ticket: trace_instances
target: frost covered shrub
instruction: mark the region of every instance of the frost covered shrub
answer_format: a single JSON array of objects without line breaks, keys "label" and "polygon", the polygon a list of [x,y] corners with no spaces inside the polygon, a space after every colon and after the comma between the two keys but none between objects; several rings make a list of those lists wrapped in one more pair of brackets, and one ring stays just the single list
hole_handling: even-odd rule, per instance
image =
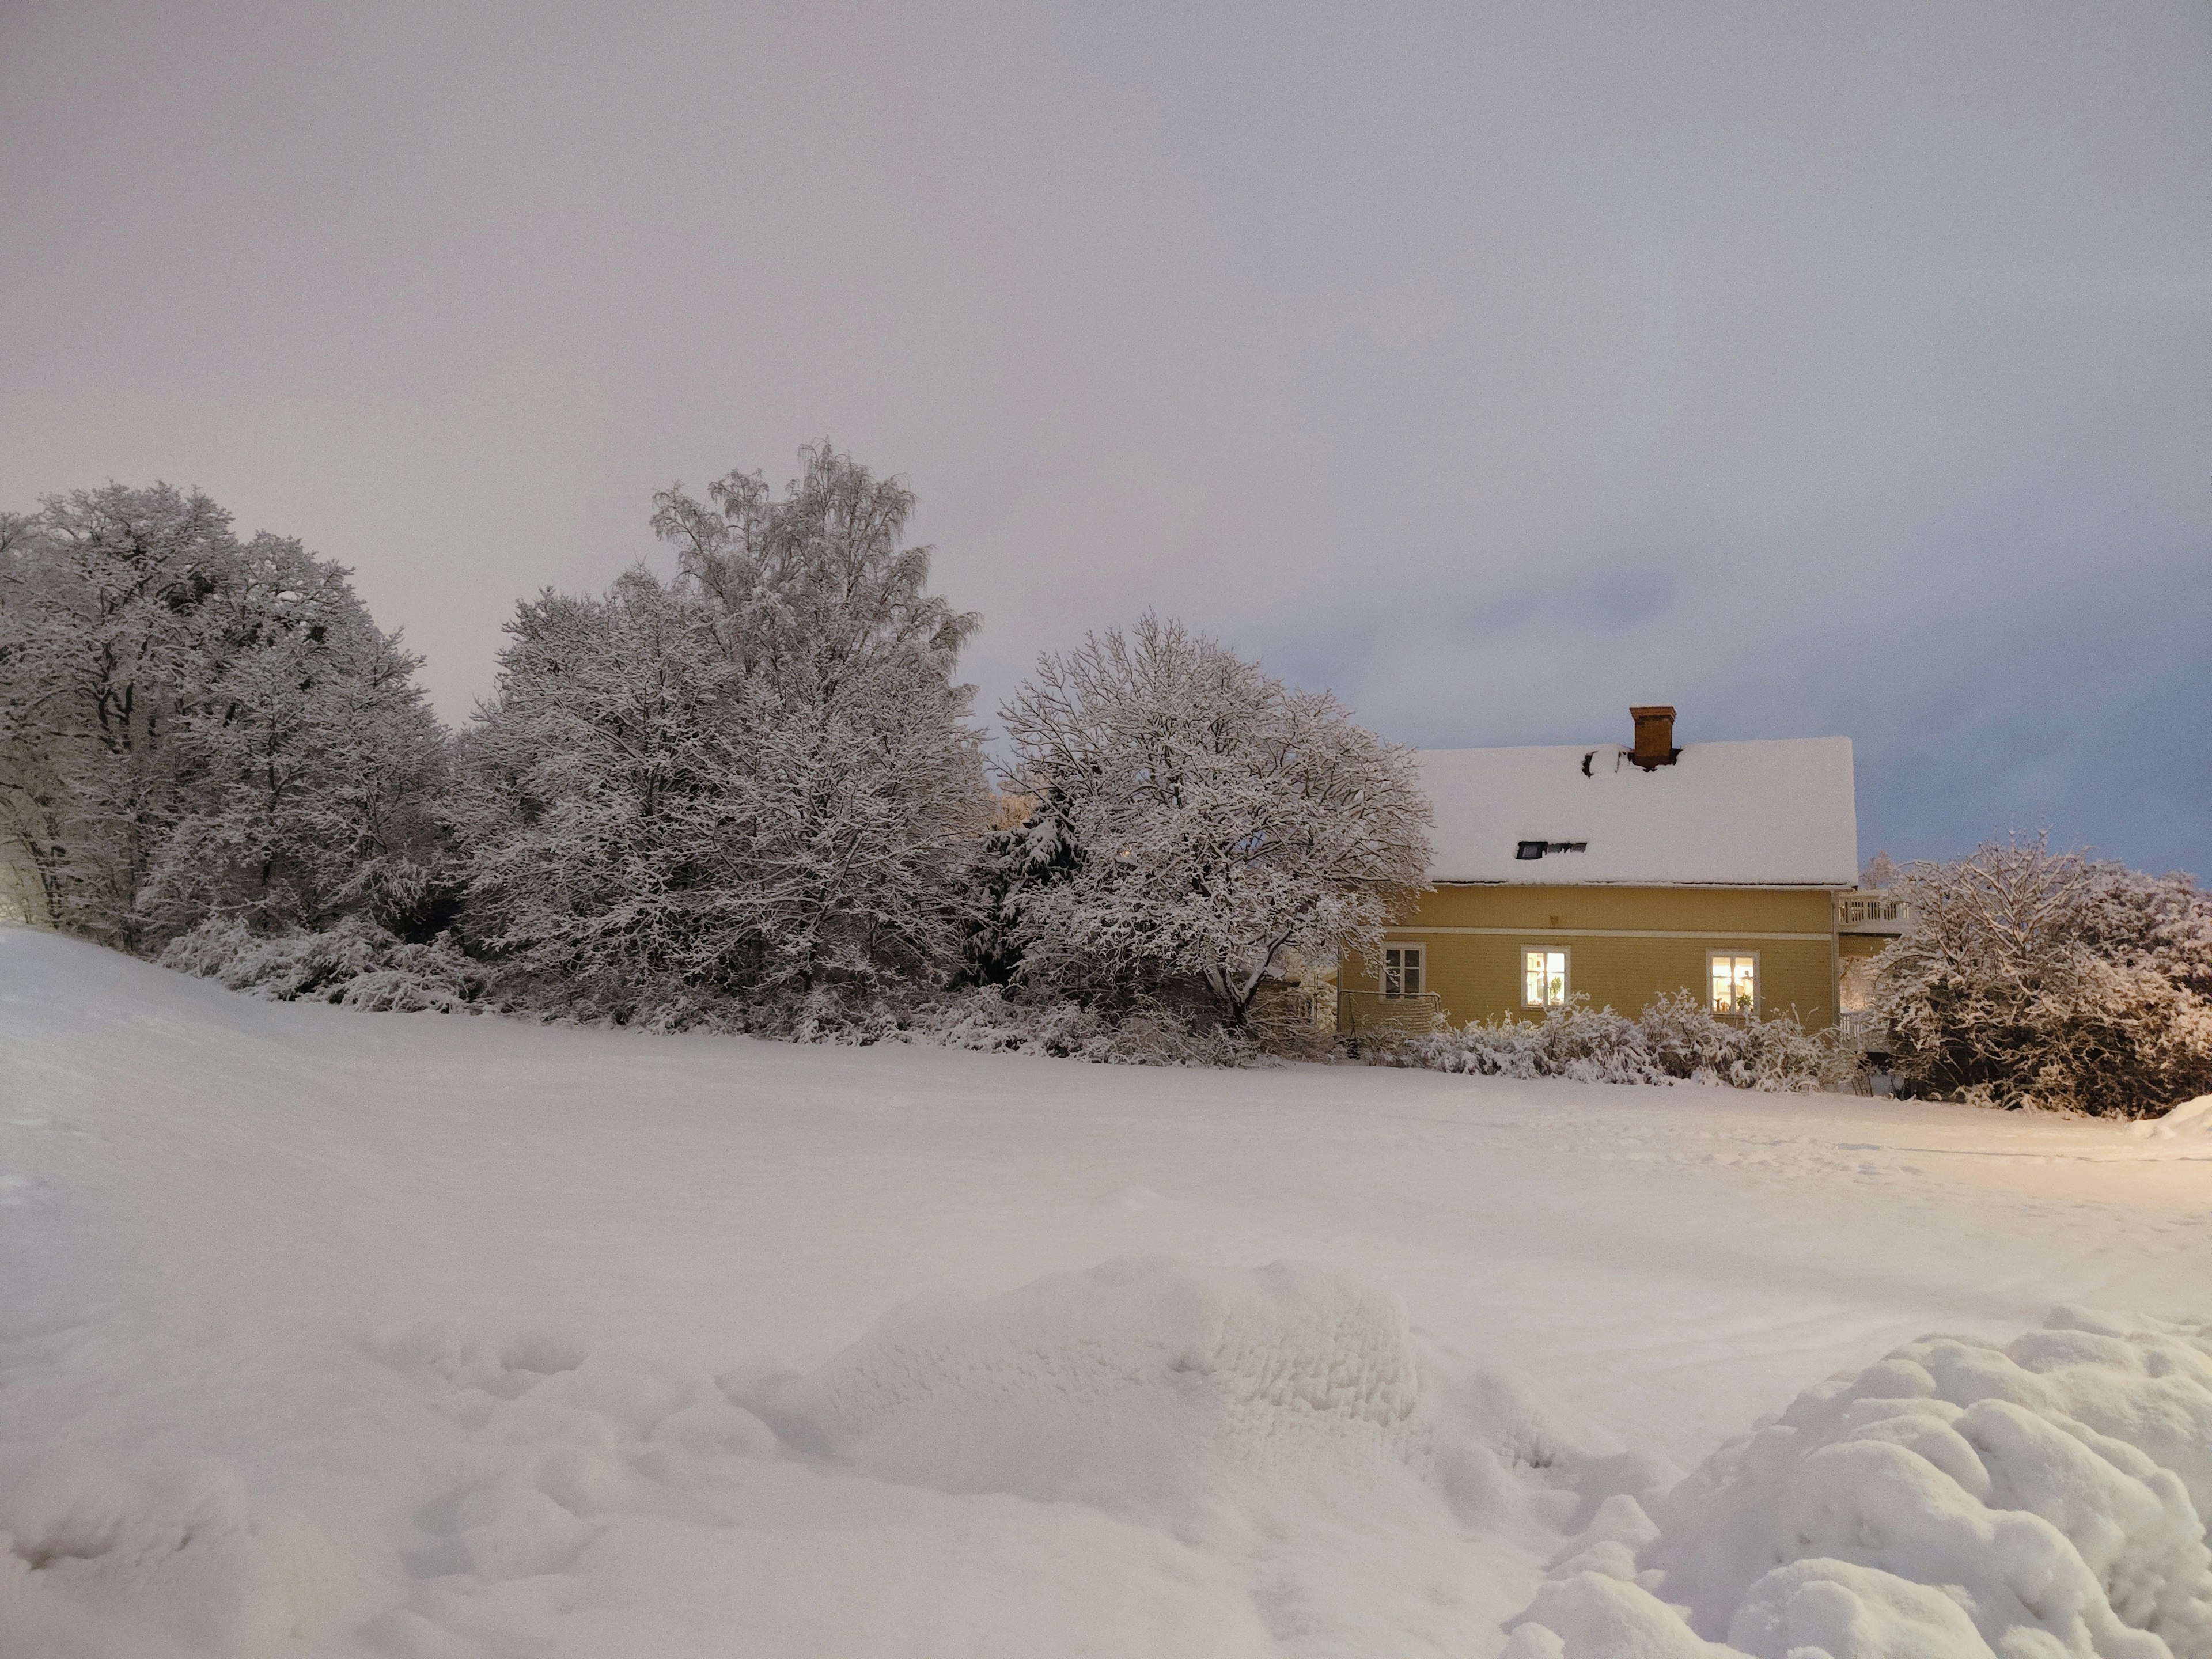
[{"label": "frost covered shrub", "polygon": [[1363,1043],[1370,1058],[1384,1064],[1514,1079],[1563,1078],[1577,1081],[1626,1084],[1711,1083],[1771,1092],[1801,1092],[1845,1085],[1853,1060],[1833,1033],[1807,1033],[1792,1015],[1744,1022],[1721,1018],[1685,990],[1660,999],[1633,1020],[1608,1008],[1592,1009],[1583,1000],[1549,1010],[1540,1022],[1503,1018],[1416,1035],[1388,1035]]},{"label": "frost covered shrub", "polygon": [[483,971],[443,936],[427,945],[401,939],[365,917],[354,916],[319,933],[297,930],[273,935],[257,933],[237,917],[216,917],[172,942],[159,959],[163,966],[216,979],[228,988],[275,1000],[316,1000],[377,1012],[471,1012],[484,990]]},{"label": "frost covered shrub", "polygon": [[951,990],[897,986],[863,997],[840,985],[738,999],[667,978],[644,981],[624,973],[541,977],[495,967],[481,995],[483,1006],[546,1023],[628,1027],[657,1032],[694,1031],[748,1036],[770,1041],[849,1046],[890,1043],[1043,1055],[1111,1064],[1236,1066],[1265,1062],[1272,1057],[1249,1031],[1232,1031],[1161,1008],[1104,1011],[1061,998],[1038,997],[989,986]]},{"label": "frost covered shrub", "polygon": [[933,1000],[880,1021],[872,1029],[851,1028],[831,1041],[893,1041],[971,1050],[1035,1054],[1104,1064],[1239,1066],[1264,1062],[1269,1057],[1252,1033],[1189,1019],[1163,1009],[1142,1008],[1108,1014],[1069,1000],[1009,998],[994,988],[981,988]]},{"label": "frost covered shrub", "polygon": [[468,735],[453,821],[469,858],[469,928],[550,1007],[621,1000],[609,987],[632,987],[630,1018],[690,1022],[702,1000],[785,1005],[827,987],[860,1003],[905,981],[942,982],[960,949],[959,878],[989,806],[967,688],[952,678],[959,651],[978,623],[928,592],[929,549],[902,545],[914,495],[826,447],[802,452],[805,473],[779,500],[755,474],[731,473],[701,501],[672,489],[656,499],[655,528],[679,553],[675,580],[633,569],[601,599],[542,594],[510,623],[496,692]]},{"label": "frost covered shrub", "polygon": [[2032,1105],[2103,1115],[2150,1115],[2212,1088],[2212,899],[2185,875],[2153,877],[2076,853],[2053,854],[2040,839],[1988,843],[1958,862],[1908,866],[1900,884],[1913,907],[1912,927],[1877,960],[1873,1008],[1890,1030],[1894,1067],[1915,1094],[2011,1108]]},{"label": "frost covered shrub", "polygon": [[1224,1028],[1242,1027],[1263,986],[1288,957],[1322,960],[1339,948],[1375,945],[1395,904],[1426,880],[1428,807],[1410,753],[1364,732],[1328,694],[1293,690],[1214,641],[1148,612],[1132,629],[1091,635],[1065,656],[1048,655],[1001,713],[1016,754],[1006,770],[1010,787],[1036,803],[1028,821],[996,844],[988,901],[987,959],[1019,960],[1013,976],[1033,989],[1109,1006],[1176,1006],[1185,997]]},{"label": "frost covered shrub", "polygon": [[1269,1057],[1249,1032],[1230,1030],[1154,1007],[1106,1012],[1063,999],[1033,999],[986,987],[893,1002],[857,1003],[849,997],[820,992],[792,1004],[735,1009],[702,1007],[696,1012],[699,1025],[793,1042],[860,1046],[889,1043],[1066,1058],[1100,1064],[1238,1066],[1261,1063]]}]

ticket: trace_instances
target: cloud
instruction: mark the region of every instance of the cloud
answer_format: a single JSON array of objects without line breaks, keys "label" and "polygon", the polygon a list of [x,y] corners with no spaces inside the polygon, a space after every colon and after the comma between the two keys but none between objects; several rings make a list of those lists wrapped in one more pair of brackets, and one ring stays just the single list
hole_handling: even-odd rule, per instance
[{"label": "cloud", "polygon": [[489,689],[501,621],[539,584],[596,587],[643,553],[650,491],[743,465],[787,475],[798,444],[826,434],[916,485],[944,588],[988,618],[970,665],[989,708],[1045,650],[1157,605],[1340,693],[1393,735],[1435,744],[1619,736],[1627,701],[1669,700],[1706,736],[1844,732],[1858,739],[1864,839],[1913,854],[2030,819],[2140,863],[2212,870],[2204,722],[2212,453],[2212,22],[2191,5],[1777,9],[1734,3],[1087,8],[793,6],[231,8],[218,16],[95,1],[13,7],[0,25],[0,369],[19,417],[0,430],[0,501],[117,477],[181,481],[351,564],[379,617],[405,627],[449,715]]}]

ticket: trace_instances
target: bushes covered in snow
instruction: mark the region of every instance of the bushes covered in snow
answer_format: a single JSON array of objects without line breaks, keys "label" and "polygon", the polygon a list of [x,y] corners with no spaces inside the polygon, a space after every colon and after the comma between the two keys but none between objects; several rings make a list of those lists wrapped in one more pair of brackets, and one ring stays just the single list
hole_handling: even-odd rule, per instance
[{"label": "bushes covered in snow", "polygon": [[1108,1012],[1063,998],[1009,997],[997,988],[984,986],[922,1000],[900,1011],[880,1011],[874,1021],[851,1021],[839,1028],[823,1027],[822,1035],[848,1042],[898,1041],[980,1051],[1029,1053],[1106,1064],[1242,1066],[1261,1060],[1270,1051],[1255,1040],[1253,1032],[1197,1023],[1169,1011],[1139,1006]]},{"label": "bushes covered in snow", "polygon": [[1580,1001],[1549,1010],[1540,1021],[1493,1020],[1419,1034],[1383,1034],[1363,1039],[1363,1052],[1379,1063],[1513,1079],[1561,1078],[1586,1082],[1654,1085],[1690,1080],[1769,1091],[1802,1091],[1846,1087],[1856,1060],[1835,1032],[1808,1033],[1789,1014],[1765,1020],[1728,1020],[1717,1016],[1686,990],[1661,999],[1634,1018]]},{"label": "bushes covered in snow", "polygon": [[484,988],[484,971],[443,935],[426,945],[404,941],[364,916],[346,917],[327,931],[258,934],[235,917],[214,918],[171,943],[160,957],[162,965],[216,979],[228,988],[274,1000],[317,1000],[378,1012],[459,1012],[475,1002]]},{"label": "bushes covered in snow", "polygon": [[1912,928],[1884,952],[1877,965],[1873,1010],[1890,1030],[1894,1067],[1915,1094],[2007,1107],[2031,1106],[2123,1115],[2148,1115],[2212,1089],[2212,898],[2185,875],[2154,878],[2075,853],[2055,854],[2041,840],[1988,843],[1957,863],[1908,866],[1899,884],[1913,908]]},{"label": "bushes covered in snow", "polygon": [[2100,1656],[2101,1659],[2204,1659],[2212,1655],[2212,1559],[2203,1517],[2212,1511],[2212,1326],[2059,1310],[2045,1328],[2003,1348],[1933,1336],[1802,1396],[1779,1419],[1725,1446],[1650,1509],[1618,1498],[1561,1559],[1507,1649],[1511,1659],[1605,1659],[1626,1652],[1704,1659],[1739,1652],[1766,1659]]}]

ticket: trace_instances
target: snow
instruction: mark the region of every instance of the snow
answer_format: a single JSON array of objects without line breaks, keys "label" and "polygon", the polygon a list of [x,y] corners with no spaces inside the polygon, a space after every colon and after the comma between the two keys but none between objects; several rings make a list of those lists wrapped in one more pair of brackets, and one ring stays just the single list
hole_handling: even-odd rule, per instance
[{"label": "snow", "polygon": [[1339,1272],[1279,1262],[1253,1273],[1200,1269],[1168,1259],[1125,1258],[1087,1271],[1050,1275],[981,1304],[928,1302],[886,1318],[858,1343],[775,1399],[782,1413],[813,1431],[807,1437],[846,1464],[883,1479],[947,1491],[1004,1492],[1197,1527],[1230,1490],[1280,1484],[1300,1489],[1327,1475],[1358,1476],[1403,1465],[1413,1449],[1420,1395],[1419,1364],[1402,1305],[1386,1287]]},{"label": "snow", "polygon": [[1705,1637],[1765,1659],[1817,1649],[1835,1659],[1891,1653],[2101,1655],[2109,1659],[2199,1659],[2212,1653],[2212,1558],[2203,1516],[2212,1509],[2212,1323],[2109,1318],[2062,1308],[2038,1331],[2002,1348],[1952,1337],[1926,1339],[1801,1396],[1776,1422],[1724,1447],[1655,1504],[1656,1528],[1616,1517],[1642,1545],[1638,1553],[1573,1559],[1534,1600],[1528,1618],[1558,1639],[1516,1633],[1522,1650],[1603,1659],[1632,1626],[1658,1651],[1698,1651]]},{"label": "snow", "polygon": [[[1644,771],[1617,744],[1422,751],[1418,757],[1422,781],[1435,809],[1430,879],[1441,883],[1799,885],[1849,887],[1858,870],[1852,752],[1849,738],[1691,744],[1680,748],[1676,763]],[[1527,860],[1516,857],[1521,842],[1585,843],[1585,847]]]},{"label": "snow", "polygon": [[15,929],[0,939],[0,1655],[1496,1655],[1825,1653],[2204,1655],[2203,1527],[2212,1449],[2212,1147],[2114,1124],[1836,1097],[1623,1088],[1352,1067],[1170,1073],[928,1049],[807,1048],[259,1002],[83,945]]},{"label": "snow", "polygon": [[2159,1117],[2134,1124],[2131,1131],[2139,1137],[2165,1139],[2212,1139],[2212,1094],[2205,1094],[2178,1104]]}]

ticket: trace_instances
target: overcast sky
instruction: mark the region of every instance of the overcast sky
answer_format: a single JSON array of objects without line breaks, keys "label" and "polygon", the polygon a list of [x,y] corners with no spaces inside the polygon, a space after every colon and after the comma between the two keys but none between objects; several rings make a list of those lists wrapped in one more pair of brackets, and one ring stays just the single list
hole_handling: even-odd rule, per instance
[{"label": "overcast sky", "polygon": [[987,621],[969,665],[988,713],[1041,652],[1153,606],[1185,616],[1303,684],[1329,685],[1384,733],[1426,746],[1627,739],[1630,702],[1675,702],[1680,740],[1843,733],[1856,741],[1862,852],[1948,855],[1995,830],[2041,828],[2142,866],[2212,873],[2212,19],[2203,3],[1645,4],[904,6],[0,3],[0,507],[109,479],[200,486],[239,516],[347,562],[380,622],[404,629],[449,719],[490,688],[501,622],[536,587],[596,588],[646,555],[650,492],[741,466],[788,478],[799,443],[824,436],[916,488],[941,589]]}]

